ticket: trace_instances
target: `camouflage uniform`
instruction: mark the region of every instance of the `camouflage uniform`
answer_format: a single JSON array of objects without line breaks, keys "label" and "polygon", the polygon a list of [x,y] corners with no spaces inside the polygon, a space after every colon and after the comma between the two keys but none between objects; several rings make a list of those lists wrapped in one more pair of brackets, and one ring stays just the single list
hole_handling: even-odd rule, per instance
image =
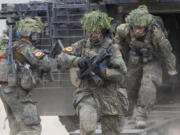
[{"label": "camouflage uniform", "polygon": [[[122,50],[124,41],[128,42],[130,50],[129,52],[128,69],[127,77],[128,87],[132,91],[139,82],[140,86],[138,93],[137,106],[134,113],[136,120],[145,121],[147,118],[147,113],[150,108],[154,105],[156,98],[156,92],[157,86],[160,86],[162,82],[162,60],[165,64],[169,75],[174,75],[177,73],[176,68],[176,58],[172,52],[172,48],[170,43],[163,32],[160,26],[154,23],[153,16],[149,14],[146,6],[140,6],[139,8],[134,10],[127,16],[125,24],[120,24],[117,28],[116,38],[115,36],[116,41],[120,46]],[[135,34],[132,27],[133,26],[145,27],[145,35],[141,38],[136,38]],[[141,74],[142,71],[142,76]]]},{"label": "camouflage uniform", "polygon": [[[40,77],[39,75],[39,71],[48,71],[56,65],[54,60],[50,58],[46,55],[40,50],[34,47],[32,43],[28,40],[28,36],[24,33],[24,36],[27,36],[13,43],[13,60],[17,63],[16,76],[17,80],[16,82],[16,86],[9,86],[9,78],[7,78],[9,65],[7,65],[7,51],[5,55],[4,53],[3,59],[0,61],[0,65],[5,67],[0,69],[1,74],[1,81],[0,81],[2,86],[1,91],[1,96],[7,115],[9,122],[10,131],[10,135],[40,135],[41,131],[40,118],[37,112],[36,102],[32,101],[31,96],[31,90],[36,86],[39,81]],[[42,31],[41,27],[42,23],[39,18],[37,19],[26,18],[19,21],[17,30],[20,31],[17,33],[25,32],[24,29],[27,29],[28,35],[32,32],[36,32],[40,33]],[[31,24],[30,28],[25,24]],[[3,81],[2,76],[5,76]]]},{"label": "camouflage uniform", "polygon": [[[104,82],[102,86],[98,86],[91,80],[89,80],[88,87],[86,87],[86,83],[82,80],[79,86],[74,94],[73,104],[79,117],[80,121],[80,125],[81,135],[95,135],[95,131],[97,126],[97,121],[100,120],[102,128],[102,135],[119,135],[121,131],[124,124],[124,114],[128,108],[128,101],[127,96],[126,89],[121,86],[119,82],[119,78],[116,80],[112,80],[113,76],[120,75],[123,71],[126,72],[126,66],[122,58],[121,53],[117,44],[113,44],[112,39],[107,37],[105,37],[102,42],[98,44],[92,43],[89,38],[87,39],[83,39],[79,41],[72,45],[72,50],[69,54],[63,53],[58,56],[59,61],[60,65],[64,65],[65,67],[78,66],[78,62],[79,62],[81,58],[85,56],[90,59],[97,55],[100,51],[109,47],[113,47],[113,55],[109,59],[105,60],[105,63],[109,63],[110,67],[107,64],[105,68],[105,73],[103,78]],[[101,15],[103,12],[97,13],[98,11],[94,11],[87,14],[93,18],[93,13],[96,13]],[[101,20],[103,18],[100,18],[100,22]]]}]

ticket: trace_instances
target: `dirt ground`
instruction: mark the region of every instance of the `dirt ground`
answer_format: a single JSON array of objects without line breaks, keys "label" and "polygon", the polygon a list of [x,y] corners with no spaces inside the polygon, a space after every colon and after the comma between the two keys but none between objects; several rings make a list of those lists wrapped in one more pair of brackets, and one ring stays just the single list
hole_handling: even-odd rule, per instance
[{"label": "dirt ground", "polygon": [[[56,135],[69,135],[64,127],[59,121],[57,117],[53,116],[43,116],[42,118],[41,116],[42,123],[41,121],[42,127],[42,134],[40,135],[53,135],[51,134]],[[2,102],[0,100],[0,135],[8,135],[9,132],[8,121],[5,121],[6,116]]]}]

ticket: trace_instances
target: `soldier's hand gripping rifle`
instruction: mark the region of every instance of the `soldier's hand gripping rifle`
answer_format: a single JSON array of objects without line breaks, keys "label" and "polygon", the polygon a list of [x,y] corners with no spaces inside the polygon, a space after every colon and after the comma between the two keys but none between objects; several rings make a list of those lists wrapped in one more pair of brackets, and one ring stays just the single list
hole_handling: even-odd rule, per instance
[{"label": "soldier's hand gripping rifle", "polygon": [[88,86],[88,80],[91,79],[94,81],[97,86],[99,86],[103,84],[103,82],[102,78],[98,75],[96,70],[100,70],[98,69],[100,64],[106,59],[110,57],[112,54],[112,50],[111,52],[112,48],[110,46],[109,48],[102,50],[100,53],[90,60],[89,61],[86,57],[82,58],[86,60],[86,66],[85,64],[82,68],[80,65],[80,69],[77,73],[78,77],[83,80],[85,81],[86,85],[87,88]]},{"label": "soldier's hand gripping rifle", "polygon": [[[54,43],[51,49],[49,50],[44,49],[44,51],[42,48],[42,51],[50,57],[54,59],[56,56],[57,55],[62,51],[64,51],[64,48],[61,41],[59,39],[57,43],[56,41],[55,45]],[[54,77],[51,70],[47,71],[49,72],[45,72],[48,74],[48,79],[49,77],[50,81],[54,81]]]},{"label": "soldier's hand gripping rifle", "polygon": [[12,44],[12,25],[9,25],[9,35],[8,50],[8,63],[9,67],[8,72],[8,85],[11,86],[16,86],[17,78],[16,69],[17,67],[13,59],[13,55]]}]

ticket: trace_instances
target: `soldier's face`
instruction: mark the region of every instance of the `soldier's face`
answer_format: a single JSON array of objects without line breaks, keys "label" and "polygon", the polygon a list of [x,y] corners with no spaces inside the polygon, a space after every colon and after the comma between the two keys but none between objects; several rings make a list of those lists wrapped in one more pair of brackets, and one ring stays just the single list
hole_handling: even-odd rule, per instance
[{"label": "soldier's face", "polygon": [[103,34],[101,33],[91,32],[87,32],[87,34],[90,39],[90,41],[95,42],[101,42],[104,38]]},{"label": "soldier's face", "polygon": [[140,38],[144,36],[145,34],[145,27],[143,27],[133,26],[133,30],[135,34],[136,38]]}]

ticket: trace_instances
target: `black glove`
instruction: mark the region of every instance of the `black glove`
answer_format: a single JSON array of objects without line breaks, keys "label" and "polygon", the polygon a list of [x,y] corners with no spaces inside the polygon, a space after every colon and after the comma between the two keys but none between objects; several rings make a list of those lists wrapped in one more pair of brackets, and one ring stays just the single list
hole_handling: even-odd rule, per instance
[{"label": "black glove", "polygon": [[89,61],[88,62],[87,58],[84,57],[82,58],[78,61],[78,64],[79,68],[82,68],[87,66]]}]

